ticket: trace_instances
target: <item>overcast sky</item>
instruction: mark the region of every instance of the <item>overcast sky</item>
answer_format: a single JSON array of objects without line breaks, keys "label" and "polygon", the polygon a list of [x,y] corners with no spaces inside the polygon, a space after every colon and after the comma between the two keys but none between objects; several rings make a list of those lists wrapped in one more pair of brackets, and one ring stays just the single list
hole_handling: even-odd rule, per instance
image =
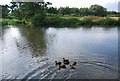
[{"label": "overcast sky", "polygon": [[[77,8],[85,7],[89,7],[94,4],[98,4],[104,6],[106,9],[107,7],[107,11],[108,10],[118,11],[118,3],[120,0],[44,0],[45,2],[49,2],[47,1],[51,2],[53,7],[58,7],[56,8],[63,7],[67,7],[65,6],[74,7],[79,7]],[[0,4],[8,4],[13,0],[0,0]]]}]

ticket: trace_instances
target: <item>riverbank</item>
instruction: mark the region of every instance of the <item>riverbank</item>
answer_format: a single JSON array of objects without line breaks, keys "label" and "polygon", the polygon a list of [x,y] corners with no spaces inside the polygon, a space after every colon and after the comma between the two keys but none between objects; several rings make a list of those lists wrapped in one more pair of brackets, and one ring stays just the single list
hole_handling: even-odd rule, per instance
[{"label": "riverbank", "polygon": [[52,26],[56,27],[61,26],[61,27],[65,26],[69,27],[73,26],[72,27],[84,25],[100,25],[111,26],[111,25],[115,26],[119,26],[120,25],[119,21],[120,23],[120,18],[116,17],[118,18],[103,17],[91,16],[80,17],[82,18],[78,17],[59,17],[55,16],[57,17],[46,17],[42,23],[42,25],[38,25],[41,24],[41,22],[36,22],[36,24],[32,24],[31,22],[28,22],[24,20],[10,19],[0,19],[0,21],[2,24],[3,25],[15,25],[19,24],[28,25],[47,26],[47,27]]},{"label": "riverbank", "polygon": [[0,23],[3,25],[17,25],[21,24],[24,25],[29,25],[30,23],[31,22],[27,22],[24,20],[12,19],[0,19]]},{"label": "riverbank", "polygon": [[91,16],[86,16],[88,17],[80,17],[82,18],[78,17],[55,17],[47,18],[49,22],[47,23],[49,26],[54,25],[52,26],[56,25],[69,26],[73,26],[88,25],[106,25],[107,26],[114,25],[118,26],[116,25],[120,25],[119,21],[120,23],[120,19],[115,19],[107,17],[97,17],[96,15],[96,18]]}]

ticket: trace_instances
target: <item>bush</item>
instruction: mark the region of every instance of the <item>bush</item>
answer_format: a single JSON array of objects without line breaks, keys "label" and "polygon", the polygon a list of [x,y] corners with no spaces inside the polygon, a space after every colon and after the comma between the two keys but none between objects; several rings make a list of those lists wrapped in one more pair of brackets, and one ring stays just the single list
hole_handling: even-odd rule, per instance
[{"label": "bush", "polygon": [[1,18],[0,23],[2,23],[2,25],[8,25],[9,20],[7,19],[2,19]]},{"label": "bush", "polygon": [[2,23],[2,25],[13,25],[22,24],[23,22],[19,20],[15,19],[2,19],[1,18],[0,23]]},{"label": "bush", "polygon": [[35,16],[30,19],[32,24],[36,26],[43,26],[46,19],[45,15],[42,11],[42,13],[35,14]]},{"label": "bush", "polygon": [[93,22],[97,25],[117,25],[117,20],[109,18],[103,18],[101,19],[93,20]]},{"label": "bush", "polygon": [[92,19],[88,18],[84,18],[86,19],[80,20],[79,24],[82,25],[93,25],[94,23],[93,24]]},{"label": "bush", "polygon": [[74,18],[69,19],[57,17],[50,17],[52,18],[48,18],[47,21],[47,25],[50,26],[75,26],[79,24],[79,20]]},{"label": "bush", "polygon": [[119,21],[120,23],[120,18],[118,21],[114,19],[108,18],[106,18],[102,19],[104,18],[100,19],[94,19],[96,20],[89,18],[85,18],[82,20],[81,20],[74,18],[66,18],[54,17],[51,17],[47,18],[46,23],[44,23],[44,26],[73,26],[86,25],[120,25]]},{"label": "bush", "polygon": [[109,17],[120,17],[120,14],[108,14],[110,15],[106,15]]},{"label": "bush", "polygon": [[9,20],[8,24],[12,25],[21,24],[22,24],[22,21],[15,19],[11,19],[13,20]]},{"label": "bush", "polygon": [[57,26],[62,25],[62,22],[64,22],[64,19],[59,17],[50,17],[52,18],[47,18],[46,23],[47,21],[47,25],[52,26]]},{"label": "bush", "polygon": [[79,25],[79,20],[75,18],[69,18],[71,19],[66,19],[66,22],[62,22],[65,24],[63,25],[70,26],[75,26]]}]

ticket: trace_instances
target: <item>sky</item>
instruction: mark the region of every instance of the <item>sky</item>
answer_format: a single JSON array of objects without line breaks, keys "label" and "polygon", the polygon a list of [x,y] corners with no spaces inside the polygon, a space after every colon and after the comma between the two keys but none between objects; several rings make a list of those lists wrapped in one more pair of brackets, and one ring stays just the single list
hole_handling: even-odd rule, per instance
[{"label": "sky", "polygon": [[[43,0],[46,2],[51,2],[53,7],[58,7],[56,8],[63,7],[67,7],[65,6],[74,7],[80,8],[83,7],[90,7],[92,5],[96,4],[104,6],[106,8],[108,9],[106,10],[114,11],[118,11],[118,3],[120,0]],[[2,4],[8,4],[13,0],[0,0],[0,4],[4,5]],[[119,6],[120,8],[120,5]]]}]

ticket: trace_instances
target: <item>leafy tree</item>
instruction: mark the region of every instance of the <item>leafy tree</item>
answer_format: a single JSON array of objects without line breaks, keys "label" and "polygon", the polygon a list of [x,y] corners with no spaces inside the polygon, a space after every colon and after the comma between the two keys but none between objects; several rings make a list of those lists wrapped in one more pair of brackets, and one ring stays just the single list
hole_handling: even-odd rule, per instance
[{"label": "leafy tree", "polygon": [[2,9],[2,18],[7,18],[10,10],[8,9],[8,5],[0,5],[0,6]]},{"label": "leafy tree", "polygon": [[102,6],[95,4],[96,5],[91,5],[89,9],[92,15],[99,16],[106,16],[107,15],[107,11],[106,8],[105,8]]},{"label": "leafy tree", "polygon": [[57,10],[59,10],[59,14],[66,15],[67,14],[71,14],[71,8],[67,7],[63,8],[65,7],[61,7]]},{"label": "leafy tree", "polygon": [[34,23],[32,24],[38,25],[38,23],[36,24],[36,22],[40,22],[39,23],[39,25],[42,25],[40,24],[44,22],[43,21],[45,18],[46,17],[45,10],[47,7],[47,5],[51,5],[51,3],[49,2],[44,3],[46,2],[25,2],[19,3],[21,2],[14,2],[16,3],[12,3],[10,7],[12,12],[11,14],[14,16],[16,16],[14,17],[21,20],[25,20]]},{"label": "leafy tree", "polygon": [[57,8],[51,7],[47,9],[47,13],[56,14],[58,14],[58,12]]},{"label": "leafy tree", "polygon": [[79,9],[79,13],[81,16],[85,16],[90,15],[90,13],[89,8],[81,8]]}]

